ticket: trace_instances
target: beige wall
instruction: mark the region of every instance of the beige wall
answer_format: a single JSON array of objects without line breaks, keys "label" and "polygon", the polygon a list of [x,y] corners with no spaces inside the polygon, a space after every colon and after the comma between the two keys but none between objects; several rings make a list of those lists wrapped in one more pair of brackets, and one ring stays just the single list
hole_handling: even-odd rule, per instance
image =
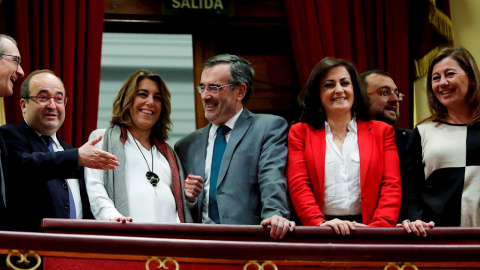
[{"label": "beige wall", "polygon": [[[480,63],[480,18],[479,14],[480,8],[480,0],[450,0],[450,5],[451,17],[454,33],[454,38],[455,46],[460,46],[464,47],[470,51],[479,65]],[[414,125],[430,115],[426,97],[426,78],[423,78],[416,81],[414,85]]]},{"label": "beige wall", "polygon": [[479,42],[480,34],[480,18],[479,14],[480,8],[480,1],[476,0],[450,0],[451,16],[452,23],[454,31],[455,46],[463,46],[471,52],[478,64],[480,60],[480,40]]}]

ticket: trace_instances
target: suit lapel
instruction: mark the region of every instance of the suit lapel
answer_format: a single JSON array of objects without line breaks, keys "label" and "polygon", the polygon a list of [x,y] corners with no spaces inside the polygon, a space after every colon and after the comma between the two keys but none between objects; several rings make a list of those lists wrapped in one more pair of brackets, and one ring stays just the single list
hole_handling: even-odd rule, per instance
[{"label": "suit lapel", "polygon": [[230,137],[225,150],[222,160],[222,164],[221,164],[217,181],[217,187],[222,183],[228,169],[234,153],[237,146],[245,135],[250,127],[252,123],[252,115],[245,107],[236,122],[234,128],[231,132]]},{"label": "suit lapel", "polygon": [[[326,145],[326,141],[325,128],[315,130],[308,126],[308,128],[312,130],[310,138],[310,148],[305,150],[310,152],[313,158],[314,164],[313,163],[315,175],[311,175],[311,182],[322,182],[319,184],[323,187],[325,172],[325,163]],[[322,190],[322,194],[324,190],[322,187],[321,192]],[[322,196],[323,198],[323,193]]]},{"label": "suit lapel", "polygon": [[359,153],[360,159],[360,171],[361,189],[367,177],[368,169],[370,167],[371,155],[373,149],[373,145],[374,135],[372,131],[372,122],[366,122],[359,120],[357,122],[358,132],[357,136],[358,140]]},{"label": "suit lapel", "polygon": [[[195,149],[196,149],[194,158],[195,170],[194,174],[195,173],[201,176],[205,179],[205,164],[208,139],[209,132],[212,124],[210,124],[205,127],[197,131],[198,133],[196,137],[195,138]],[[188,172],[186,173],[190,173],[192,172]]]},{"label": "suit lapel", "polygon": [[63,148],[65,150],[73,148],[73,147],[65,142],[57,136],[56,136],[58,141]]},{"label": "suit lapel", "polygon": [[22,124],[26,132],[28,138],[30,138],[29,140],[33,150],[33,152],[49,152],[47,145],[45,143],[35,131],[32,127],[31,127],[24,121],[23,120]]},{"label": "suit lapel", "polygon": [[[205,172],[205,164],[208,139],[209,132],[212,124],[210,124],[203,128],[198,130],[195,139],[194,146],[195,144],[194,163],[194,174],[199,175],[206,181]],[[205,195],[205,191],[203,188],[198,198],[198,213],[197,220],[202,221],[202,215],[203,203]],[[192,172],[186,172],[186,177]]]}]

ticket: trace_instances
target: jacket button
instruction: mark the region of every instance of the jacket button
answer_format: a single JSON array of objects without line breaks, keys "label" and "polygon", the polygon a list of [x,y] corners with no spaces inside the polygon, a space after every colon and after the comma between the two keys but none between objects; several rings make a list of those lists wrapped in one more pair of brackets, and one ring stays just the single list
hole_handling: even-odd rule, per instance
[{"label": "jacket button", "polygon": [[63,186],[64,189],[68,189],[68,186],[66,182],[65,183],[64,181]]},{"label": "jacket button", "polygon": [[64,208],[66,209],[64,210],[69,210],[70,208],[69,203],[66,203]]}]

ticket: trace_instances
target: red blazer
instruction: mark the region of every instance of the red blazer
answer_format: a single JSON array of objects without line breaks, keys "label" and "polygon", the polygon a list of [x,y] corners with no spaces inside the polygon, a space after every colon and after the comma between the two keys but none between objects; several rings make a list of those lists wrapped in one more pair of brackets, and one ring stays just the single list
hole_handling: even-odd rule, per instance
[{"label": "red blazer", "polygon": [[[360,179],[362,216],[364,224],[374,227],[391,227],[396,225],[401,203],[401,181],[398,154],[395,141],[395,135],[393,127],[385,123],[377,121],[366,121],[357,120],[357,132],[360,161]],[[302,225],[317,226],[326,219],[321,211],[324,201],[324,187],[326,138],[325,129],[316,130],[307,123],[297,123],[291,127],[288,139],[288,150],[287,177],[291,199],[296,212],[300,219]]]}]

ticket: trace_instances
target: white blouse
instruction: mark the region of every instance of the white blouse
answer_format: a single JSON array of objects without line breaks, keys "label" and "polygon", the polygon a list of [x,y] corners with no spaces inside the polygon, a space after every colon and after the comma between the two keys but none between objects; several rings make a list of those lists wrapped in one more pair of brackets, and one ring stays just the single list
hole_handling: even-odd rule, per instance
[{"label": "white blouse", "polygon": [[360,164],[357,133],[357,124],[355,118],[349,123],[347,134],[343,144],[342,152],[341,153],[333,140],[333,135],[327,122],[325,122],[326,138],[325,173],[324,192],[324,202],[322,212],[326,215],[342,216],[347,215],[356,215],[361,214],[360,179]]},{"label": "white blouse", "polygon": [[[125,172],[129,213],[134,222],[153,222],[180,223],[173,194],[171,172],[168,162],[164,156],[153,146],[150,151],[146,149],[137,141],[138,147],[129,131],[125,147],[126,163],[124,164]],[[103,176],[104,172],[100,170],[85,168],[85,177],[92,213],[96,219],[108,220],[122,216],[116,209],[112,201],[109,197],[104,186]],[[160,180],[156,187],[152,186],[145,176],[147,172],[152,169],[152,152],[153,154],[153,172],[158,175]],[[90,136],[89,140],[104,134],[105,129],[95,130]],[[103,145],[103,138],[95,147],[102,149]]]}]

